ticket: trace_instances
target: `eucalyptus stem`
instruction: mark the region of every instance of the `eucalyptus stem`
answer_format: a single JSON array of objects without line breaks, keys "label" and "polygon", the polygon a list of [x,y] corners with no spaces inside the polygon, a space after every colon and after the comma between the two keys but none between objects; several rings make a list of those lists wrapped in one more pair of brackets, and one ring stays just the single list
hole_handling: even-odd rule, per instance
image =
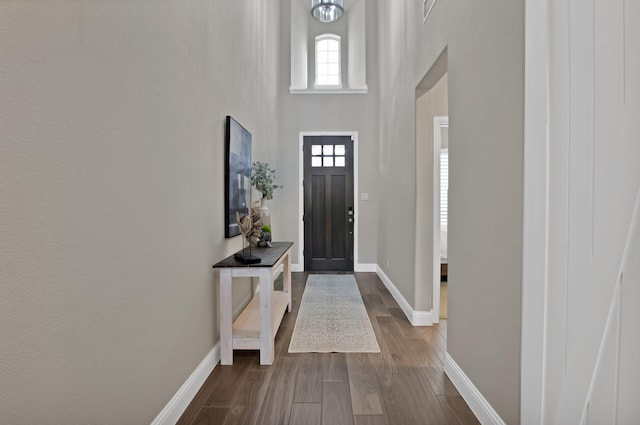
[{"label": "eucalyptus stem", "polygon": [[261,193],[261,197],[268,200],[272,199],[274,190],[283,187],[274,183],[276,174],[275,169],[271,168],[268,163],[259,161],[252,164],[251,185],[254,187]]}]

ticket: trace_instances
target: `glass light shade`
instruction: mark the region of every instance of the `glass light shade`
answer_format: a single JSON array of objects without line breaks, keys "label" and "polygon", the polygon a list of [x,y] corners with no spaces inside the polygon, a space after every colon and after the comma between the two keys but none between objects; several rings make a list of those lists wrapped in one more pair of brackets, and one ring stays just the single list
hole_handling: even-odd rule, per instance
[{"label": "glass light shade", "polygon": [[312,6],[311,13],[314,18],[319,21],[325,23],[337,21],[343,14],[344,0],[311,0]]}]

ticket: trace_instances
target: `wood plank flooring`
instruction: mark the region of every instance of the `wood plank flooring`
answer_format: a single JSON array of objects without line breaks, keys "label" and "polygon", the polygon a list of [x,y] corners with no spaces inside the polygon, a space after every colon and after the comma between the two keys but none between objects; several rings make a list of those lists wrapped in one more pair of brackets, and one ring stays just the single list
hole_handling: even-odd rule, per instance
[{"label": "wood plank flooring", "polygon": [[288,348],[308,273],[292,273],[292,287],[293,311],[286,314],[276,337],[274,365],[270,366],[259,366],[259,351],[234,351],[234,366],[217,365],[179,421],[179,425],[401,425],[407,424],[424,425],[478,425],[478,421],[443,371],[444,354],[446,350],[446,320],[433,327],[412,327],[398,305],[375,273],[354,273],[382,353],[316,353],[288,354]]}]

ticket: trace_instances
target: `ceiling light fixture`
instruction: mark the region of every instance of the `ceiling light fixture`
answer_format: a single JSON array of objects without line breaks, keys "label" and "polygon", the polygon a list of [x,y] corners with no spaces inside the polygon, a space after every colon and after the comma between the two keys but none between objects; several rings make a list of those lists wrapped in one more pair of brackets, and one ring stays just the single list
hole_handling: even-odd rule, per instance
[{"label": "ceiling light fixture", "polygon": [[325,23],[334,22],[338,20],[343,14],[344,0],[312,0],[311,2],[312,4],[311,13],[314,18],[319,21]]}]

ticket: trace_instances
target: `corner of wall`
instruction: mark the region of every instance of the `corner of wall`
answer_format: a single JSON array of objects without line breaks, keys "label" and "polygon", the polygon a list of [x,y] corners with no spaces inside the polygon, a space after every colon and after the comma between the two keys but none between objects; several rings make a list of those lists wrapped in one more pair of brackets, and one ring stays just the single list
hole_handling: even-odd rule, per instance
[{"label": "corner of wall", "polygon": [[444,371],[478,419],[481,424],[486,425],[507,425],[504,421],[464,372],[447,352],[444,361]]},{"label": "corner of wall", "polygon": [[376,265],[376,272],[385,286],[399,305],[410,323],[414,326],[430,326],[434,324],[433,315],[433,310],[427,311],[416,311],[409,303],[393,283],[380,266]]},{"label": "corner of wall", "polygon": [[220,360],[220,342],[218,342],[207,355],[158,415],[151,423],[151,425],[172,425],[176,424],[208,377]]}]

